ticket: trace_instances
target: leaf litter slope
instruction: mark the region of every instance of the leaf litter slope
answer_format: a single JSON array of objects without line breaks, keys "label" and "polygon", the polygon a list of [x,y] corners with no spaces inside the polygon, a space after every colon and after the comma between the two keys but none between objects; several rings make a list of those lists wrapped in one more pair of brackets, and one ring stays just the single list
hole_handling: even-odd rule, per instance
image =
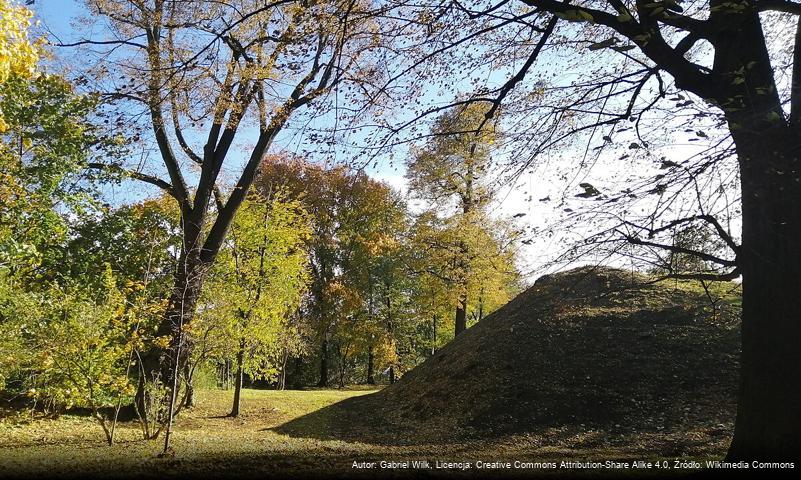
[{"label": "leaf litter slope", "polygon": [[350,399],[278,427],[278,431],[292,435],[308,435],[392,444],[443,442],[459,439],[489,439],[511,434],[547,433],[559,429],[576,433],[592,431],[622,438],[637,435],[664,438],[689,432],[702,438],[728,436],[734,416],[738,373],[740,300],[736,284],[716,284],[710,296],[721,299],[715,309],[701,286],[694,282],[654,281],[648,277],[617,269],[598,267],[583,267],[543,277],[514,300],[467,331],[392,386],[370,395]]}]

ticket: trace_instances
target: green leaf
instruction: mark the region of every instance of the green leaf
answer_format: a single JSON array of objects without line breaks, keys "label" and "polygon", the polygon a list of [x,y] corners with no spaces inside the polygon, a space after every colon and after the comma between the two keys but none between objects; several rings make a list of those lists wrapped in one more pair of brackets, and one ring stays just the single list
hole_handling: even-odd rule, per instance
[{"label": "green leaf", "polygon": [[592,51],[598,50],[609,47],[613,46],[614,44],[618,42],[618,38],[613,37],[603,41],[594,43],[587,48]]},{"label": "green leaf", "polygon": [[576,9],[577,10],[567,10],[563,12],[555,12],[554,15],[562,19],[573,22],[594,22],[592,15],[585,11]]},{"label": "green leaf", "polygon": [[632,50],[638,47],[635,46],[637,45],[625,45],[621,46],[612,46],[611,49],[612,49],[619,52],[623,52]]}]

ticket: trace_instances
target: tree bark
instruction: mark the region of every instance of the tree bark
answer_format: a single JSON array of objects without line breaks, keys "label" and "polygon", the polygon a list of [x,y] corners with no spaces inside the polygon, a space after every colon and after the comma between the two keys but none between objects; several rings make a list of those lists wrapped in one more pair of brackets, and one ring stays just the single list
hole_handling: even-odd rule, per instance
[{"label": "tree bark", "polygon": [[467,310],[467,298],[466,294],[460,296],[456,310],[455,319],[455,335],[459,335],[461,333],[466,330]]},{"label": "tree bark", "polygon": [[328,387],[328,339],[324,336],[321,343],[320,360],[320,378],[317,387]]},{"label": "tree bark", "polygon": [[436,352],[437,338],[437,315],[434,315],[432,319],[432,342],[431,353],[432,357]]},{"label": "tree bark", "polygon": [[[797,27],[791,90],[791,117],[787,119],[779,93],[759,15],[759,4],[754,0],[710,0],[708,20],[688,24],[686,39],[705,38],[715,47],[713,69],[699,67],[685,58],[686,51],[668,44],[660,34],[661,22],[646,10],[659,5],[639,2],[637,22],[619,20],[608,12],[591,9],[594,21],[613,28],[639,45],[640,50],[654,62],[656,67],[671,74],[677,87],[691,92],[720,106],[724,113],[735,144],[739,164],[742,195],[742,241],[737,250],[736,265],[742,274],[743,288],[741,376],[734,436],[727,456],[729,460],[771,460],[799,462],[801,455],[801,344],[801,72],[801,27]],[[567,3],[548,0],[521,0],[525,3],[553,12],[566,12]]]},{"label": "tree bark", "polygon": [[375,385],[374,370],[374,356],[373,349],[371,346],[368,352],[367,371],[367,376],[366,383],[369,385]]},{"label": "tree bark", "polygon": [[194,387],[191,383],[186,385],[186,389],[187,388],[185,400],[185,408],[192,408],[196,405],[195,400],[195,394]]},{"label": "tree bark", "polygon": [[763,133],[759,139],[746,135],[748,142],[738,147],[742,186],[743,226],[741,251],[738,258],[743,277],[741,380],[734,436],[728,455],[730,460],[800,460],[801,456],[801,312],[801,159],[799,155],[799,136],[784,127],[771,134]]},{"label": "tree bark", "polygon": [[[455,337],[467,329],[467,312],[468,298],[467,293],[470,264],[469,257],[470,253],[466,241],[460,241],[459,246],[461,257],[459,261],[462,277],[458,285],[465,290],[460,294],[457,305],[455,315]],[[474,202],[473,181],[475,176],[473,162],[472,158],[474,153],[474,147],[470,153],[470,158],[467,159],[467,166],[465,190],[462,196],[462,211],[465,218],[472,212]]]},{"label": "tree bark", "polygon": [[241,392],[243,387],[244,373],[243,369],[245,349],[244,348],[244,342],[240,342],[240,348],[237,354],[237,368],[235,388],[233,400],[233,405],[229,417],[236,417],[240,414],[241,400]]},{"label": "tree bark", "polygon": [[764,460],[797,461],[801,458],[801,374],[801,130],[785,118],[759,17],[754,10],[742,14],[718,13],[720,25],[726,25],[712,41],[716,51],[714,69],[720,76],[718,102],[724,111],[737,151],[740,173],[742,200],[742,241],[737,253],[737,264],[742,273],[743,287],[741,375],[734,435],[727,457],[731,460]]},{"label": "tree bark", "polygon": [[203,275],[206,269],[204,264],[200,261],[199,256],[195,255],[181,255],[173,287],[164,316],[156,332],[157,337],[167,337],[172,338],[170,348],[164,349],[153,346],[142,355],[142,366],[135,401],[139,407],[143,408],[145,400],[144,396],[147,383],[160,383],[166,386],[172,385],[173,372],[181,370],[187,364],[191,351],[191,345],[186,341],[182,346],[178,357],[179,369],[175,369],[173,364],[176,360],[175,352],[182,335],[179,334],[182,327],[189,324],[194,316],[197,304],[203,285]]},{"label": "tree bark", "polygon": [[185,369],[186,387],[185,397],[185,401],[184,406],[187,408],[193,408],[195,405],[195,393],[193,379],[194,381],[194,370],[187,365]]}]

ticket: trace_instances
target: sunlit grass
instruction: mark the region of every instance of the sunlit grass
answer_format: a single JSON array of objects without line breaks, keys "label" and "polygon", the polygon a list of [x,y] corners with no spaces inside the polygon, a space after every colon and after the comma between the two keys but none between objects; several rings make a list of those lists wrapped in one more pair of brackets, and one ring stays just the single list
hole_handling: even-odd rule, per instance
[{"label": "sunlit grass", "polygon": [[[660,457],[647,435],[613,443],[605,441],[602,433],[555,429],[539,435],[516,435],[491,441],[468,441],[443,444],[405,446],[367,443],[329,439],[319,435],[324,425],[309,423],[307,431],[296,432],[291,436],[280,434],[270,429],[351,397],[369,394],[375,390],[345,390],[269,391],[244,389],[242,414],[235,419],[225,417],[231,408],[232,391],[202,390],[198,392],[198,406],[182,414],[175,426],[173,441],[175,457],[157,458],[163,444],[163,437],[155,441],[141,441],[137,422],[127,422],[119,425],[117,445],[105,445],[101,428],[86,417],[65,414],[58,419],[32,418],[25,414],[6,416],[0,424],[0,477],[19,474],[27,476],[80,475],[126,476],[130,475],[250,476],[257,477],[284,472],[320,474],[326,472],[353,473],[351,466],[354,460],[381,460],[438,459],[442,460],[515,459],[631,459]],[[711,445],[705,455],[714,458],[725,445]],[[330,420],[325,415],[318,415],[322,423]]]},{"label": "sunlit grass", "polygon": [[324,442],[301,438],[292,438],[272,432],[270,428],[350,397],[367,394],[373,390],[264,391],[244,389],[241,415],[234,419],[225,417],[231,408],[232,391],[204,390],[198,392],[198,407],[183,412],[176,423],[173,436],[174,459],[164,460],[156,458],[162,447],[163,438],[153,441],[142,441],[138,423],[125,421],[118,426],[116,445],[106,446],[101,428],[88,417],[66,414],[57,419],[33,418],[26,414],[17,414],[6,417],[0,424],[0,447],[3,451],[0,461],[0,472],[24,472],[34,474],[42,474],[55,471],[130,472],[178,468],[182,463],[200,458],[225,457],[232,459],[242,456],[268,454],[293,455],[312,455],[315,450],[348,449],[342,442]]}]

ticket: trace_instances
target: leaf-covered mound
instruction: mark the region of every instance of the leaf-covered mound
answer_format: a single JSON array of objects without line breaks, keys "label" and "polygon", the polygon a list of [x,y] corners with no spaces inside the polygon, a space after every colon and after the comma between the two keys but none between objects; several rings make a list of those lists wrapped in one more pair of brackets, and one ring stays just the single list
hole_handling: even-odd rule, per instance
[{"label": "leaf-covered mound", "polygon": [[[661,433],[727,429],[734,418],[739,348],[739,295],[735,284],[716,285],[708,295],[697,283],[668,281],[656,283],[644,276],[612,268],[584,267],[543,277],[505,306],[471,328],[395,384],[373,395],[351,399],[331,407],[338,412],[326,412],[323,426],[313,418],[301,418],[280,428],[289,434],[310,422],[336,436],[358,438],[369,432],[370,440],[402,441],[443,440],[453,436],[490,437],[512,433],[542,432],[554,426],[622,433],[635,431]],[[718,300],[714,308],[711,299]]]}]

